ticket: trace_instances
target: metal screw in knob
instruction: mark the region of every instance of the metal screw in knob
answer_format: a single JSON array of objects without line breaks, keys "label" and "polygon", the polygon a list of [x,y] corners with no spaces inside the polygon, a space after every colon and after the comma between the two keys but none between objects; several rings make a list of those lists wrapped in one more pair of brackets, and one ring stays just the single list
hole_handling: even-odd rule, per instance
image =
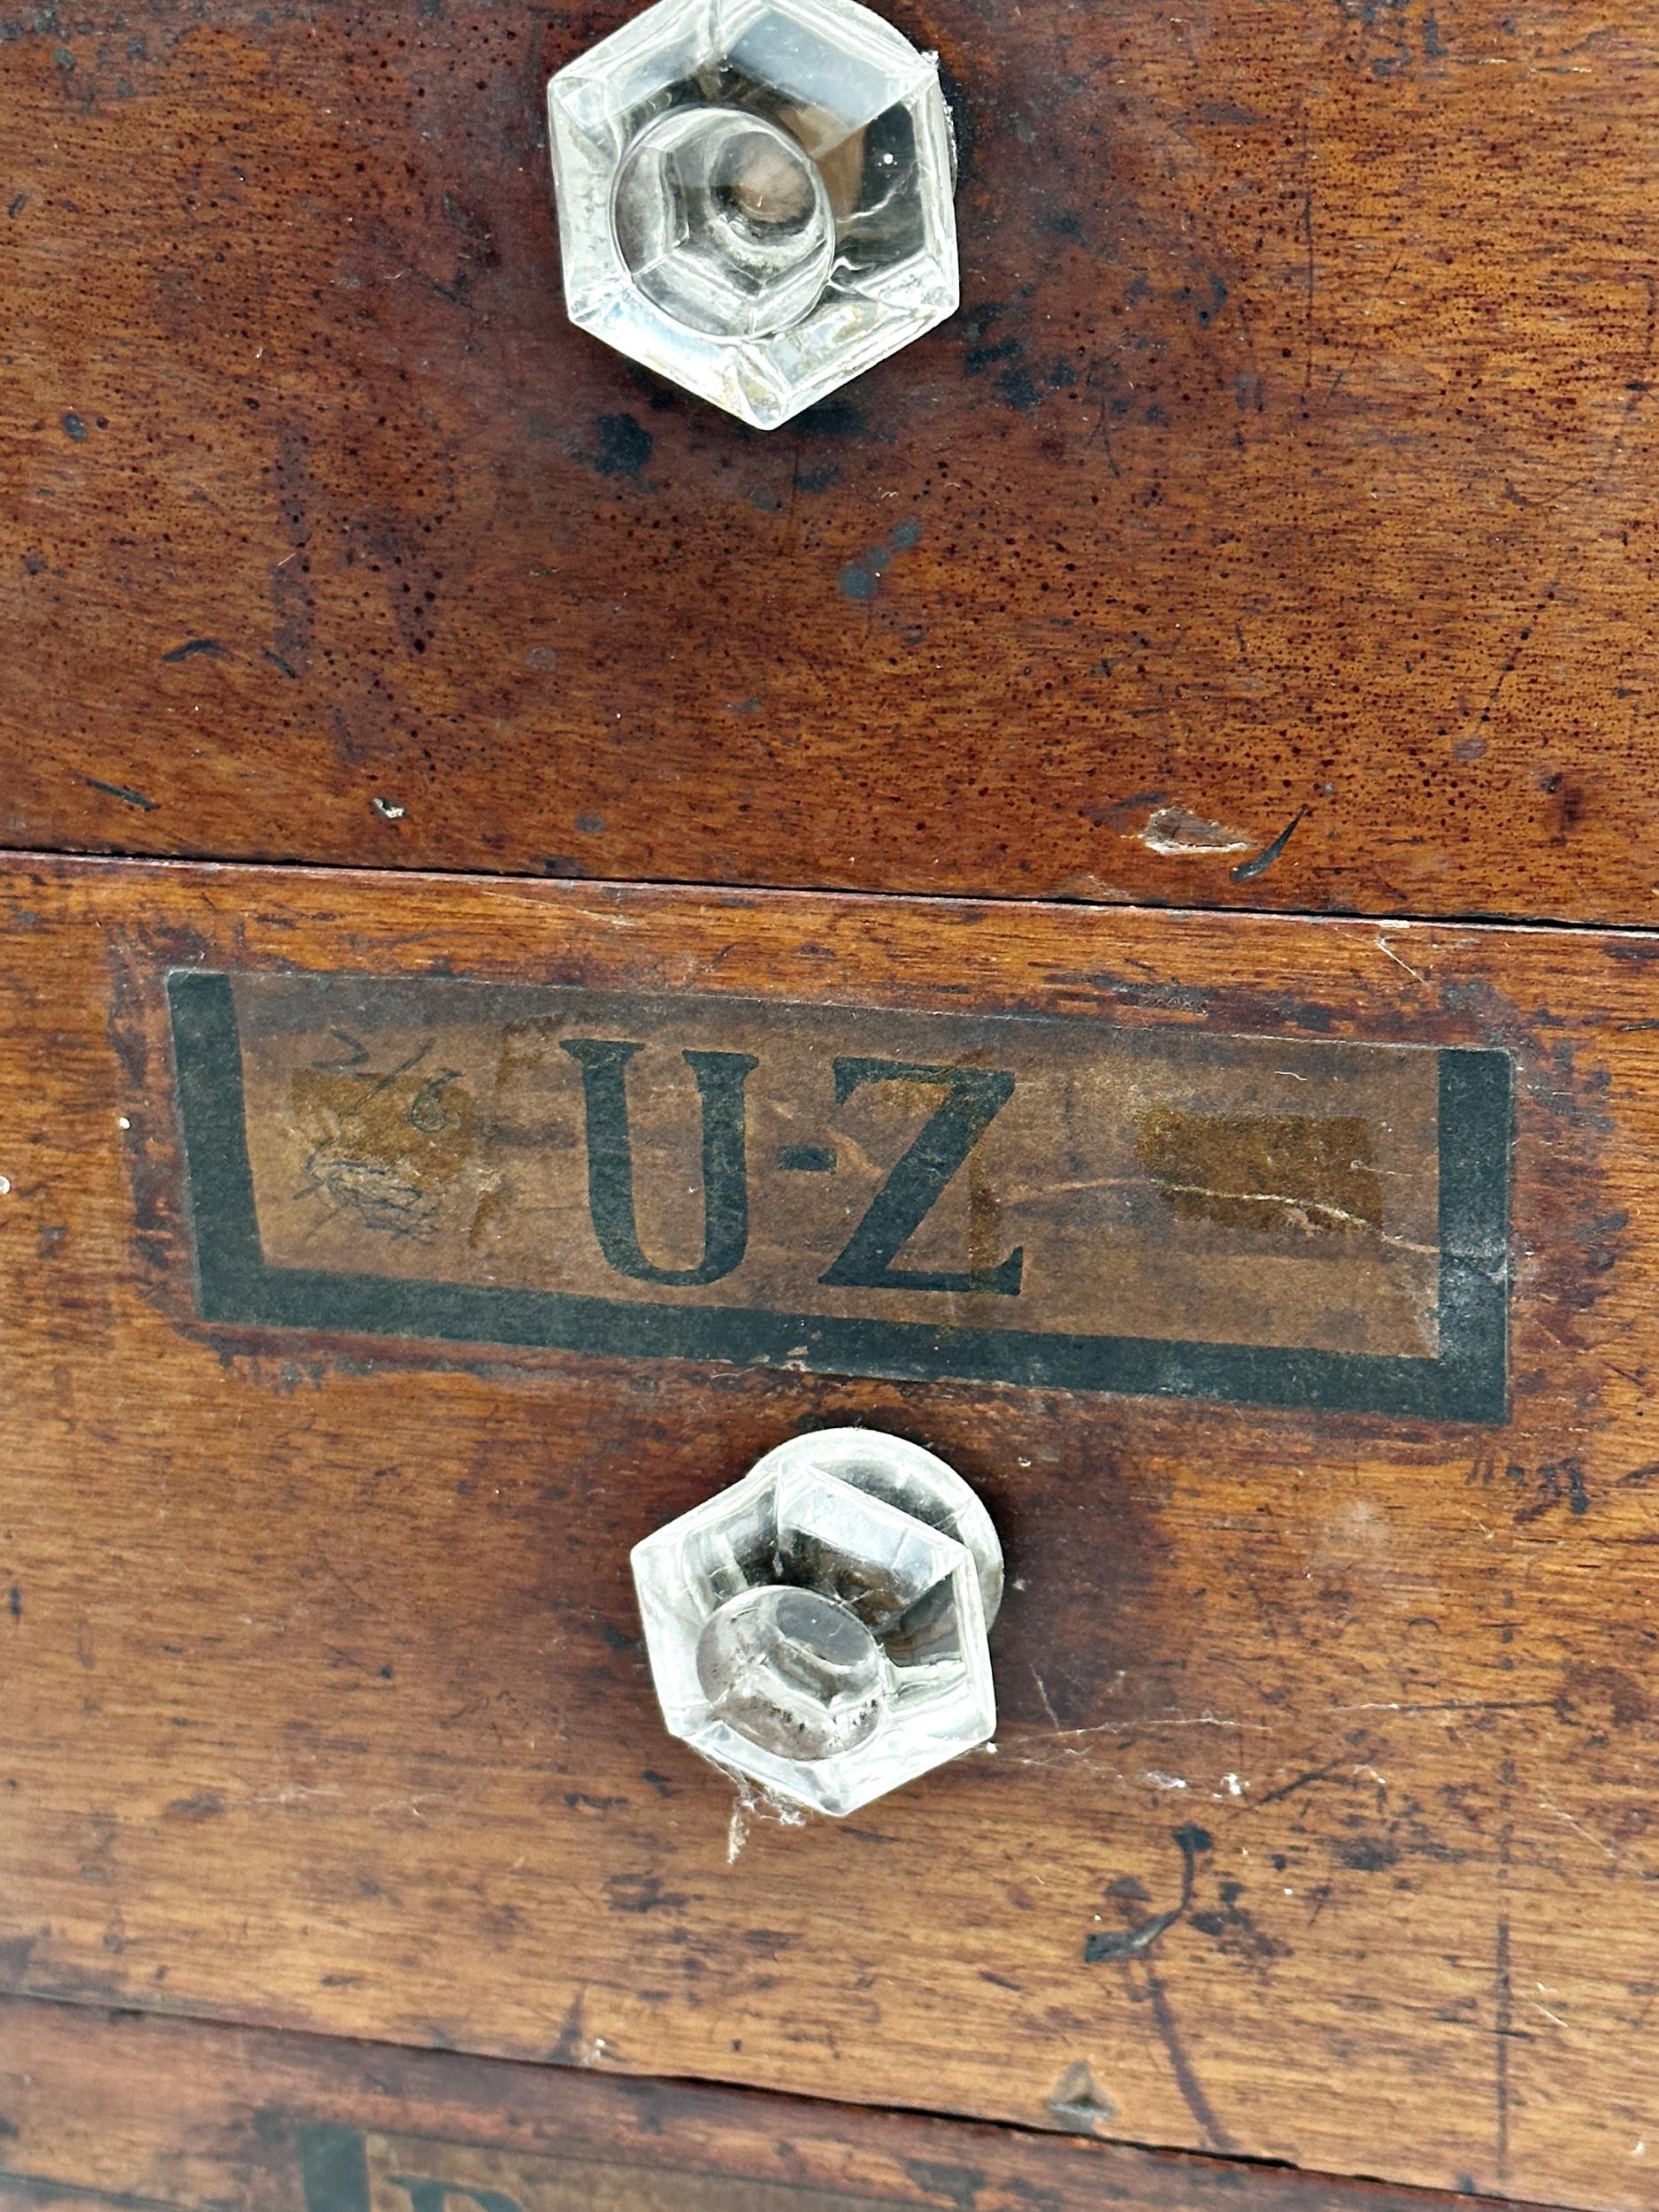
[{"label": "metal screw in knob", "polygon": [[653,1676],[668,1729],[719,1766],[745,1774],[776,1797],[837,1816],[849,1813],[990,1738],[996,1724],[987,1636],[1003,1587],[1001,1548],[986,1508],[954,1469],[924,1448],[879,1432],[856,1428],[810,1432],[769,1452],[739,1483],[668,1525],[634,1548],[633,1563]]}]

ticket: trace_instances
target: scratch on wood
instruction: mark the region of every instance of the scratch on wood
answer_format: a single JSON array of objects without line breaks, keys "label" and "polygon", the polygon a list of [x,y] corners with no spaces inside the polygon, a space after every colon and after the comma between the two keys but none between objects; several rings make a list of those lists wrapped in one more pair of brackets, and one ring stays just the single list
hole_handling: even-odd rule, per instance
[{"label": "scratch on wood", "polygon": [[1347,1761],[1340,1757],[1317,1769],[1304,1770],[1285,1784],[1255,1799],[1253,1807],[1259,1809],[1277,1802],[1315,1783],[1327,1778],[1345,1767]]},{"label": "scratch on wood", "polygon": [[[1379,933],[1374,941],[1376,949],[1419,983],[1426,983],[1427,978],[1392,949],[1386,934],[1386,925],[1379,925]],[[1408,925],[1394,925],[1395,927],[1404,927]]]},{"label": "scratch on wood", "polygon": [[82,780],[90,787],[120,800],[124,803],[146,811],[155,810],[159,803],[131,787],[104,781],[91,777],[83,777]]},{"label": "scratch on wood", "polygon": [[1033,1667],[1032,1672],[1041,1700],[1056,1734],[1064,1733],[1041,1678]]},{"label": "scratch on wood", "polygon": [[[1659,283],[1650,275],[1643,278],[1648,304],[1641,365],[1643,373],[1628,383],[1626,402],[1610,441],[1610,450],[1591,476],[1587,488],[1593,496],[1600,493],[1612,469],[1621,457],[1623,434],[1641,406],[1650,388],[1646,373],[1652,365],[1659,341]],[[1558,572],[1546,586],[1499,670],[1479,715],[1465,736],[1479,736],[1485,733],[1498,703],[1539,623],[1556,597],[1563,579]]]},{"label": "scratch on wood", "polygon": [[1428,1701],[1365,1701],[1336,1705],[1328,1709],[1333,1715],[1369,1711],[1384,1711],[1413,1715],[1495,1712],[1555,1709],[1558,1701],[1551,1697],[1523,1700],[1473,1700]]},{"label": "scratch on wood", "polygon": [[1305,805],[1299,808],[1284,827],[1263,850],[1251,858],[1239,864],[1230,872],[1232,880],[1241,883],[1254,881],[1268,872],[1284,852],[1295,831],[1305,817],[1308,810]]},{"label": "scratch on wood", "polygon": [[1502,694],[1513,673],[1540,619],[1555,599],[1562,579],[1557,575],[1552,578],[1537,602],[1529,618],[1520,630],[1490,689],[1480,712],[1465,735],[1478,738],[1485,733]]},{"label": "scratch on wood", "polygon": [[1610,1863],[1617,1863],[1619,1856],[1617,1851],[1602,1838],[1594,1833],[1579,1821],[1548,1799],[1540,1798],[1540,1809],[1560,1820],[1603,1853]]}]

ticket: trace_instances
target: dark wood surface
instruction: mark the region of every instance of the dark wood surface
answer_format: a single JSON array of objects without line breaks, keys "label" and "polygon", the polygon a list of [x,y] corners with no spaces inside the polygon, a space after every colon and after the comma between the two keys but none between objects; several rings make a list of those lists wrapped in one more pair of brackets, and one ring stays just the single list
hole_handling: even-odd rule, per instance
[{"label": "dark wood surface", "polygon": [[0,71],[0,841],[27,847],[1211,905],[1649,921],[1655,916],[1656,583],[1652,180],[1659,162],[1659,50],[1648,0],[1310,0],[1310,5],[1056,0],[1015,15],[968,0],[895,0],[896,19],[945,62],[964,134],[962,314],[795,426],[763,437],[637,377],[563,318],[539,105],[544,78],[629,11],[323,0],[95,0],[72,14],[19,1]]},{"label": "dark wood surface", "polygon": [[[5,1719],[0,1771],[0,1962],[14,1992],[649,2074],[681,2074],[1587,2206],[1649,2206],[1659,1869],[1654,1833],[1655,1161],[1659,1092],[1649,937],[419,879],[19,860],[5,870],[0,1049],[0,1582]],[[214,967],[516,980],[919,1009],[1067,1012],[1133,1026],[1504,1047],[1517,1062],[1513,1413],[1496,1427],[938,1382],[926,1385],[205,1325],[193,1316],[163,976]],[[727,1783],[663,1735],[639,1645],[626,1549],[805,1425],[885,1425],[940,1448],[981,1489],[1006,1540],[1012,1584],[993,1643],[1002,1713],[997,1744],[842,1824],[746,1823]]]},{"label": "dark wood surface", "polygon": [[175,2212],[426,2212],[444,2204],[474,2212],[867,2212],[910,2206],[933,2212],[1203,2212],[1211,2204],[1256,2212],[1460,2212],[1458,2199],[1269,2169],[679,2083],[611,2082],[571,2070],[0,1999],[0,2204],[173,2208]]}]

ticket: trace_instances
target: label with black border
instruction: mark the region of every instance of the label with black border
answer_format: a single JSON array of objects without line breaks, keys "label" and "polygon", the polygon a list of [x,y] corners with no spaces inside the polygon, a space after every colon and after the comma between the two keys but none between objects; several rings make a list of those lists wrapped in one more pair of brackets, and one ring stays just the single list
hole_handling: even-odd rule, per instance
[{"label": "label with black border", "polygon": [[939,1379],[1489,1423],[1506,1417],[1513,1067],[1500,1050],[1241,1035],[1079,1017],[995,1017],[468,981],[178,972],[167,979],[201,1317],[211,1324],[919,1379]]}]

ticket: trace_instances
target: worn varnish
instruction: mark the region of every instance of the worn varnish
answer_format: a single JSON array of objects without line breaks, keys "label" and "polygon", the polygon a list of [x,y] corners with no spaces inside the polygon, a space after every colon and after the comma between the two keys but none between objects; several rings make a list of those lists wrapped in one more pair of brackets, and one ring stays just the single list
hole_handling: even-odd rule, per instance
[{"label": "worn varnish", "polygon": [[490,2212],[879,2212],[902,2206],[968,2212],[1089,2212],[1107,2202],[1133,2212],[1201,2212],[1211,2203],[1263,2212],[1460,2212],[1457,2200],[1371,2185],[905,2116],[857,2113],[818,2103],[674,2083],[611,2082],[554,2069],[0,2000],[0,2204],[159,2205],[202,2212],[439,2212],[445,2204]]},{"label": "worn varnish", "polygon": [[[1644,2206],[1659,2071],[1648,2034],[1659,1916],[1654,1832],[1655,1217],[1659,1085],[1649,937],[503,883],[22,860],[6,869],[0,1094],[5,1441],[0,1522],[6,1721],[0,1781],[0,1939],[13,1991],[642,2073],[680,2074],[1586,2206]],[[1502,1049],[1515,1063],[1514,1279],[1507,1420],[1457,1421],[829,1375],[204,1321],[195,1310],[164,982],[176,969],[475,979],[905,1010],[1060,1012],[1138,1028]],[[1012,1585],[993,1640],[1003,1721],[995,1750],[956,1763],[845,1824],[772,1825],[662,1732],[638,1641],[626,1549],[803,1425],[863,1418],[937,1447],[981,1490],[1006,1540]]]},{"label": "worn varnish", "polygon": [[989,9],[971,0],[900,0],[902,27],[943,57],[963,133],[964,312],[800,424],[761,437],[635,374],[563,319],[539,105],[545,75],[622,19],[626,4],[520,12],[461,3],[96,1],[15,9],[0,73],[0,238],[7,325],[0,357],[0,840],[19,846],[1076,899],[1648,922],[1654,917],[1655,465],[1652,181],[1659,158],[1659,47],[1647,0],[1326,0]]}]

